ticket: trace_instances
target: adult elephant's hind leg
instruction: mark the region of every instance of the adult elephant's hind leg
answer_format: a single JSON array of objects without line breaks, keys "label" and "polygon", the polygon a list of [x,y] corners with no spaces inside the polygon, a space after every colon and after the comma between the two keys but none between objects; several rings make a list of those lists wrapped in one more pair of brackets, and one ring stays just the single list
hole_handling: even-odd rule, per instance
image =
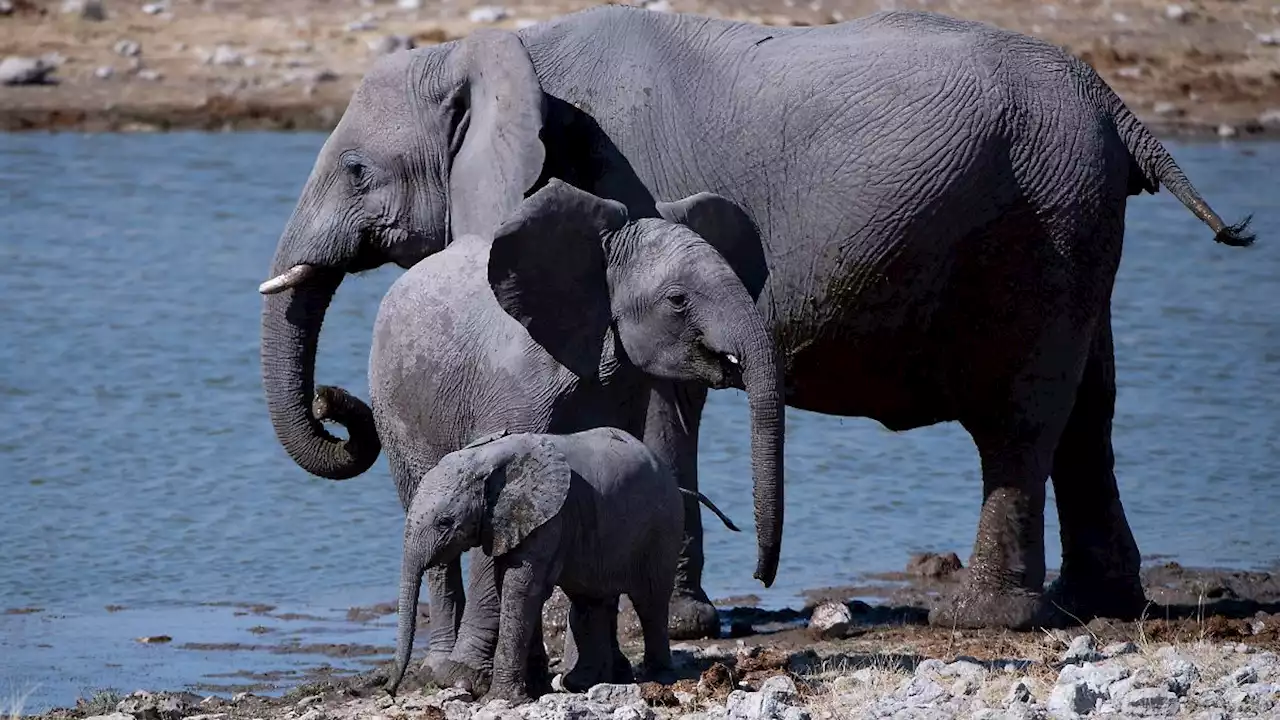
[{"label": "adult elephant's hind leg", "polygon": [[1140,579],[1140,555],[1122,506],[1115,477],[1112,431],[1116,391],[1112,334],[1109,313],[1101,317],[1073,408],[1054,455],[1052,474],[1061,529],[1063,554],[1061,575],[1048,592],[1049,599],[1083,622],[1098,617],[1133,619],[1140,615],[1146,602]]},{"label": "adult elephant's hind leg", "polygon": [[[651,393],[644,433],[644,443],[674,472],[681,487],[694,491],[698,489],[697,466],[697,451],[700,420],[707,395],[706,387],[690,383],[658,382]],[[684,536],[677,568],[676,585],[671,598],[668,625],[670,637],[677,640],[719,637],[719,616],[702,587],[702,576],[705,560],[703,552],[703,532],[700,507],[696,498],[685,496],[684,500]]]}]

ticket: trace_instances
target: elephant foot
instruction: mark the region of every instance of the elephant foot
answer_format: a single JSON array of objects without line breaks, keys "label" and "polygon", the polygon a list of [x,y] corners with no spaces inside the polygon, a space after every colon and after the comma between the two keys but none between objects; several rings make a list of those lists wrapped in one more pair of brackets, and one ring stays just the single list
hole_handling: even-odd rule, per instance
[{"label": "elephant foot", "polygon": [[701,589],[677,589],[672,594],[669,610],[668,628],[670,640],[688,640],[710,638],[718,638],[720,634],[720,622],[718,612]]},{"label": "elephant foot", "polygon": [[542,654],[538,657],[530,657],[528,664],[528,694],[535,698],[553,692],[552,681],[552,676],[546,654]]},{"label": "elephant foot", "polygon": [[[454,687],[466,690],[474,697],[481,695],[489,688],[489,672],[480,670],[447,658],[430,665],[432,681],[435,685],[442,688]],[[428,662],[432,661],[429,655]]]},{"label": "elephant foot", "polygon": [[1038,628],[1055,628],[1065,625],[1066,616],[1055,608],[1044,595],[1022,589],[971,587],[966,586],[939,600],[929,613],[929,624],[936,627],[964,629],[999,628],[1023,631]]},{"label": "elephant foot", "polygon": [[1096,618],[1103,618],[1128,621],[1138,619],[1149,604],[1139,578],[1136,574],[1128,577],[1083,576],[1079,573],[1063,574],[1051,584],[1045,594],[1046,600],[1080,622],[1087,622]]},{"label": "elephant foot", "polygon": [[515,685],[495,685],[492,689],[479,700],[478,704],[482,707],[489,702],[495,700],[506,700],[513,707],[533,702],[533,698]]},{"label": "elephant foot", "polygon": [[614,684],[631,684],[635,682],[635,675],[630,662],[623,654],[617,653],[612,662],[612,670],[610,682]]},{"label": "elephant foot", "polygon": [[671,685],[681,679],[680,675],[671,666],[651,668],[646,665],[642,665],[640,675],[644,682],[653,682],[664,685]]}]

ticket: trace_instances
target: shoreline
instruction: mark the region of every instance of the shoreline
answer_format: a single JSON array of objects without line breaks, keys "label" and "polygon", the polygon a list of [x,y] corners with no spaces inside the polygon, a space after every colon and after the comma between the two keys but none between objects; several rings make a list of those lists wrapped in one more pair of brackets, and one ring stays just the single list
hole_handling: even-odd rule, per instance
[{"label": "shoreline", "polygon": [[[884,716],[914,712],[916,717],[1041,717],[1066,703],[1106,705],[1127,715],[1147,714],[1152,707],[1166,711],[1162,716],[1220,718],[1263,717],[1280,710],[1280,578],[1274,572],[1185,568],[1171,561],[1145,567],[1142,580],[1151,604],[1144,618],[1130,622],[1097,620],[1063,630],[1020,632],[942,628],[926,625],[931,600],[963,580],[965,571],[954,554],[914,557],[903,572],[874,574],[857,586],[809,590],[802,609],[757,609],[754,596],[721,599],[723,634],[720,639],[673,643],[678,679],[664,690],[654,686],[599,690],[589,696],[556,694],[521,708],[489,707],[425,686],[417,673],[411,674],[395,703],[380,690],[390,667],[390,648],[372,638],[325,645],[320,654],[352,660],[346,668],[318,672],[234,673],[233,652],[293,653],[311,641],[300,637],[293,646],[267,628],[253,644],[187,643],[184,638],[165,638],[180,650],[227,657],[225,680],[240,679],[215,689],[198,681],[179,691],[123,695],[132,687],[100,692],[74,705],[28,716],[40,720],[72,720],[116,714],[110,720],[345,720],[377,716],[390,720],[548,720],[555,718],[638,720],[800,720],[801,709],[813,720]],[[567,604],[558,592],[543,610],[546,641],[553,665],[558,661],[567,622]],[[394,632],[393,603],[348,609],[346,619],[354,627]],[[624,652],[637,664],[642,652],[638,622],[624,598],[618,629]],[[286,618],[270,606],[231,604],[265,627]],[[738,706],[758,708],[775,703],[778,714],[752,715]],[[1202,715],[1216,709],[1226,715]]]},{"label": "shoreline", "polygon": [[[0,85],[0,131],[141,132],[175,130],[331,130],[361,77],[378,55],[411,45],[420,47],[459,38],[482,26],[512,29],[599,4],[590,0],[563,0],[484,5],[468,0],[435,3],[364,0],[357,4],[295,0],[164,0],[143,5],[112,0],[6,0],[7,14],[0,12],[0,44],[9,55],[47,64],[50,84]],[[1280,6],[1268,8],[1224,0],[1202,0],[1185,6],[1150,0],[1085,1],[1057,6],[994,0],[975,8],[958,0],[919,0],[909,6],[992,23],[1056,43],[1090,63],[1144,123],[1163,138],[1280,138]],[[775,25],[819,25],[858,17],[883,8],[876,0],[745,0],[644,0],[651,9],[697,13]]]}]

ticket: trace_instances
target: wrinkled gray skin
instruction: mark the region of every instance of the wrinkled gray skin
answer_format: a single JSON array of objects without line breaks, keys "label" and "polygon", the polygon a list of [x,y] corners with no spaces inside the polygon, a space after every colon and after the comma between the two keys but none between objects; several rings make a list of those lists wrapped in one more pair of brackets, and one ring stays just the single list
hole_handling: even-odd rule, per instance
[{"label": "wrinkled gray skin", "polygon": [[[722,198],[702,193],[674,204],[693,227],[653,217],[629,221],[624,207],[554,179],[523,202],[491,238],[466,235],[403,274],[386,293],[375,322],[369,369],[373,413],[403,505],[423,501],[424,490],[415,484],[447,454],[493,432],[575,432],[609,425],[638,436],[646,430],[646,403],[655,380],[689,382],[700,386],[745,388],[751,409],[751,440],[761,552],[775,555],[781,526],[782,387],[776,348],[750,295],[718,249],[759,243],[758,234],[740,211]],[[460,561],[455,557],[428,570],[431,610],[431,635],[427,663],[436,684],[465,683],[476,689],[485,683],[499,625],[492,557],[474,552],[464,619]],[[696,234],[705,223],[709,236]]]},{"label": "wrinkled gray skin", "polygon": [[[377,446],[333,443],[309,412],[315,341],[325,306],[342,274],[390,260],[405,266],[501,216],[545,176],[555,176],[627,205],[633,218],[653,213],[653,203],[709,189],[743,207],[763,232],[762,265],[731,259],[746,278],[785,356],[787,404],[827,414],[871,417],[895,431],[958,420],[977,443],[983,479],[982,511],[966,584],[931,615],[942,625],[1026,627],[1066,622],[1058,605],[1077,618],[1134,616],[1143,607],[1138,551],[1117,492],[1111,434],[1116,389],[1109,299],[1120,257],[1127,198],[1165,186],[1227,245],[1249,244],[1243,226],[1229,227],[1208,207],[1166,151],[1087,65],[1048,43],[985,25],[920,12],[886,12],[819,28],[778,28],[614,6],[580,12],[512,33],[489,30],[455,42],[386,57],[370,72],[323,151],[278,247],[273,276],[301,267],[266,290],[297,285],[266,300],[263,347],[265,378],[274,425],[296,462],[316,474],[345,477],[367,467]],[[696,441],[705,391],[673,382],[654,389],[644,441],[675,468],[682,487],[696,487]],[[671,616],[673,638],[716,633],[716,615],[701,589],[701,527],[695,504],[686,500],[686,541]],[[1062,576],[1046,594],[1043,531],[1046,480],[1053,482],[1062,532]]]},{"label": "wrinkled gray skin", "polygon": [[633,603],[643,631],[645,671],[652,676],[672,667],[666,618],[683,531],[683,505],[676,481],[640,440],[615,428],[598,428],[568,435],[513,434],[447,454],[419,483],[406,518],[400,597],[397,665],[387,689],[394,695],[409,663],[423,570],[458,561],[462,551],[477,547],[492,558],[499,584],[501,613],[490,696],[520,702],[530,697],[525,661],[531,644],[541,644],[541,608],[556,585],[570,598],[569,630],[577,654],[563,680],[567,690],[581,692],[598,683],[631,676],[628,662],[616,649],[616,612],[618,595],[625,592]]}]

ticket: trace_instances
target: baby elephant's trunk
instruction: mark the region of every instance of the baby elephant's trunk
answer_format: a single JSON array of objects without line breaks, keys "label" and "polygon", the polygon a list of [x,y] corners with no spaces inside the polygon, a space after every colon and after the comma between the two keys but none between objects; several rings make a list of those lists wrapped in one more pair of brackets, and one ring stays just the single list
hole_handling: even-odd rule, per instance
[{"label": "baby elephant's trunk", "polygon": [[425,565],[422,552],[406,544],[403,557],[398,605],[398,624],[396,664],[385,688],[390,695],[395,695],[407,671],[413,644],[416,626],[417,607]]}]

